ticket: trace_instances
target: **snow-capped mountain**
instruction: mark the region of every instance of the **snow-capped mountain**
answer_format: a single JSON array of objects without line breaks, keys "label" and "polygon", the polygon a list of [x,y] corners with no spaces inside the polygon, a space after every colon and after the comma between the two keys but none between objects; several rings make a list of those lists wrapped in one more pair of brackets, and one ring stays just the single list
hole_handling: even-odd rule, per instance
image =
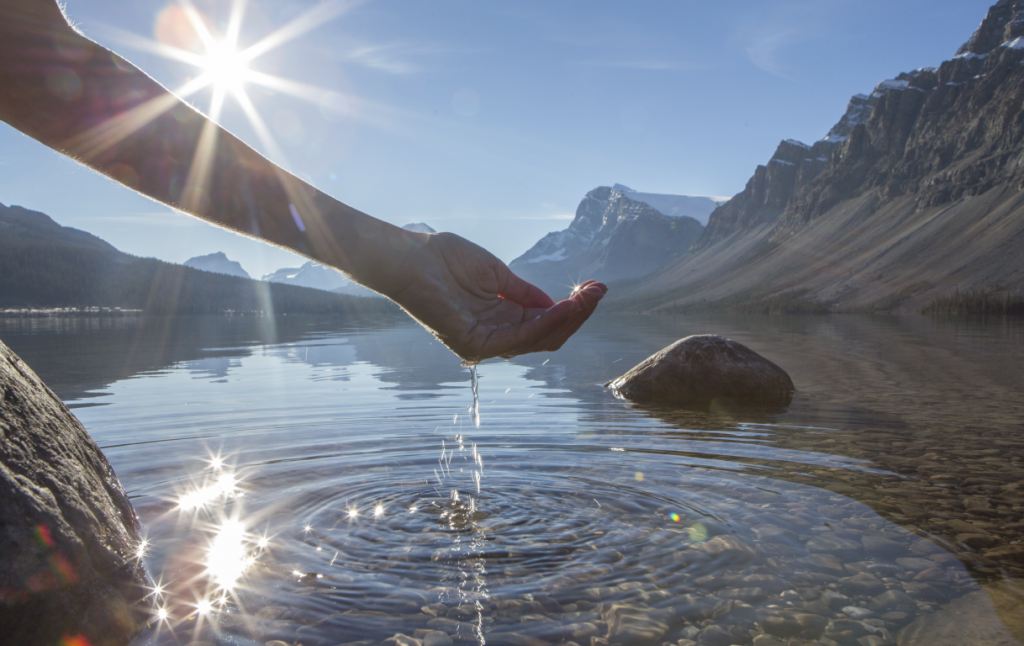
[{"label": "snow-capped mountain", "polygon": [[549,233],[529,250],[510,264],[510,268],[520,276],[542,288],[555,298],[570,291],[575,283],[581,280],[593,279],[606,281],[641,276],[660,268],[688,250],[704,229],[697,220],[688,216],[668,217],[645,202],[635,200],[622,188],[600,187],[589,192],[578,206],[575,219],[566,230]]},{"label": "snow-capped mountain", "polygon": [[327,291],[333,291],[347,286],[352,282],[338,271],[315,262],[310,261],[297,268],[283,268],[262,277],[262,281],[294,285]]},{"label": "snow-capped mountain", "polygon": [[222,251],[210,254],[192,258],[183,263],[186,266],[205,271],[239,277],[249,279],[251,278],[238,262],[230,260]]},{"label": "snow-capped mountain", "polygon": [[703,225],[707,224],[709,216],[720,204],[708,196],[699,196],[645,193],[636,191],[626,186],[615,183],[612,188],[622,193],[634,201],[644,202],[657,210],[664,215],[676,217],[681,216],[687,216],[695,219]]},{"label": "snow-capped mountain", "polygon": [[436,231],[428,225],[423,223],[409,223],[401,228],[414,232],[423,233],[436,233]]}]

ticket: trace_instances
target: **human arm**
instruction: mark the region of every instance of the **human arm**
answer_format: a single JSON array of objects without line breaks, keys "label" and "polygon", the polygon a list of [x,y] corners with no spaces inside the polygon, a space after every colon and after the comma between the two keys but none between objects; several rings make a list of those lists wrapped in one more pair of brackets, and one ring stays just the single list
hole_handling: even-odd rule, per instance
[{"label": "human arm", "polygon": [[600,284],[589,284],[558,305],[540,290],[515,277],[499,259],[453,234],[424,234],[405,231],[353,209],[288,173],[182,101],[125,60],[72,30],[53,0],[0,0],[0,119],[45,144],[159,202],[222,227],[269,242],[338,269],[360,283],[398,302],[462,358],[470,361],[558,348],[593,311],[606,289]]}]

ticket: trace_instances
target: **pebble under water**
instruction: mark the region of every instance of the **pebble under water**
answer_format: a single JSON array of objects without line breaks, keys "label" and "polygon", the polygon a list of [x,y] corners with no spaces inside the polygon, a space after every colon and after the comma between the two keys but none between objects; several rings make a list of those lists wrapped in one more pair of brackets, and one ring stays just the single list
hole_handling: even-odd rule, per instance
[{"label": "pebble under water", "polygon": [[[151,625],[133,644],[390,645],[488,644],[493,646],[811,644],[861,646],[935,643],[914,638],[967,596],[1024,577],[1024,402],[1021,397],[1024,327],[1013,322],[851,317],[741,318],[607,317],[592,321],[559,352],[479,365],[479,400],[474,399],[468,369],[420,328],[399,321],[385,329],[316,318],[239,319],[198,317],[177,319],[0,321],[0,335],[74,410],[109,457],[147,531],[139,552],[153,580]],[[640,407],[621,401],[601,386],[670,342],[693,333],[718,333],[747,345],[789,371],[799,391],[788,411],[779,414],[717,405],[709,411]]]}]

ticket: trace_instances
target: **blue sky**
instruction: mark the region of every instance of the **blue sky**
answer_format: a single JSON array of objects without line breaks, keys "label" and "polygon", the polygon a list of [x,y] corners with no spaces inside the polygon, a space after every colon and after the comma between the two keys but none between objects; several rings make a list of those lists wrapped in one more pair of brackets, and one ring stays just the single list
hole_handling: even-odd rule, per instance
[{"label": "blue sky", "polygon": [[[565,228],[585,192],[617,182],[645,192],[730,196],[741,190],[757,164],[766,163],[781,139],[818,140],[840,118],[850,97],[900,73],[950,59],[983,18],[992,0],[738,0],[728,3],[681,0],[669,2],[406,0],[331,1],[249,0],[239,44],[250,45],[312,10],[320,12],[316,27],[253,60],[252,69],[303,84],[302,97],[249,84],[245,91],[271,132],[277,149],[268,149],[237,102],[228,97],[219,121],[263,153],[348,204],[395,224],[420,222],[465,236],[510,262],[549,231]],[[44,211],[62,224],[93,232],[126,252],[178,262],[222,250],[255,277],[302,262],[297,257],[177,214],[63,158],[0,123],[0,202]],[[139,48],[137,40],[155,38],[158,18],[172,3],[147,0],[67,0],[67,12],[85,34],[125,56],[169,88],[180,88],[198,70]],[[193,0],[212,24],[226,28],[231,4],[228,0]],[[209,109],[210,91],[188,98],[201,110]]]}]

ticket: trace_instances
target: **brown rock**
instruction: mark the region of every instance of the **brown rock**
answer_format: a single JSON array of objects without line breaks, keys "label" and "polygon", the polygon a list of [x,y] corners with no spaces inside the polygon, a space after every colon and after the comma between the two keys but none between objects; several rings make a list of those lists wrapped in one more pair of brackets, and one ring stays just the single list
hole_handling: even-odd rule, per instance
[{"label": "brown rock", "polygon": [[721,398],[741,403],[761,403],[785,407],[791,400],[794,389],[792,380],[780,367],[739,343],[713,335],[698,335],[684,338],[651,356],[623,375],[608,384],[618,396],[629,400],[645,402],[667,402],[703,406]]},{"label": "brown rock", "polygon": [[982,549],[994,545],[999,540],[988,534],[965,533],[956,535],[956,541],[972,549]]},{"label": "brown rock", "polygon": [[1024,563],[1024,545],[1016,544],[1012,544],[991,549],[984,552],[985,557],[1001,561],[1007,561],[1017,563]]}]

